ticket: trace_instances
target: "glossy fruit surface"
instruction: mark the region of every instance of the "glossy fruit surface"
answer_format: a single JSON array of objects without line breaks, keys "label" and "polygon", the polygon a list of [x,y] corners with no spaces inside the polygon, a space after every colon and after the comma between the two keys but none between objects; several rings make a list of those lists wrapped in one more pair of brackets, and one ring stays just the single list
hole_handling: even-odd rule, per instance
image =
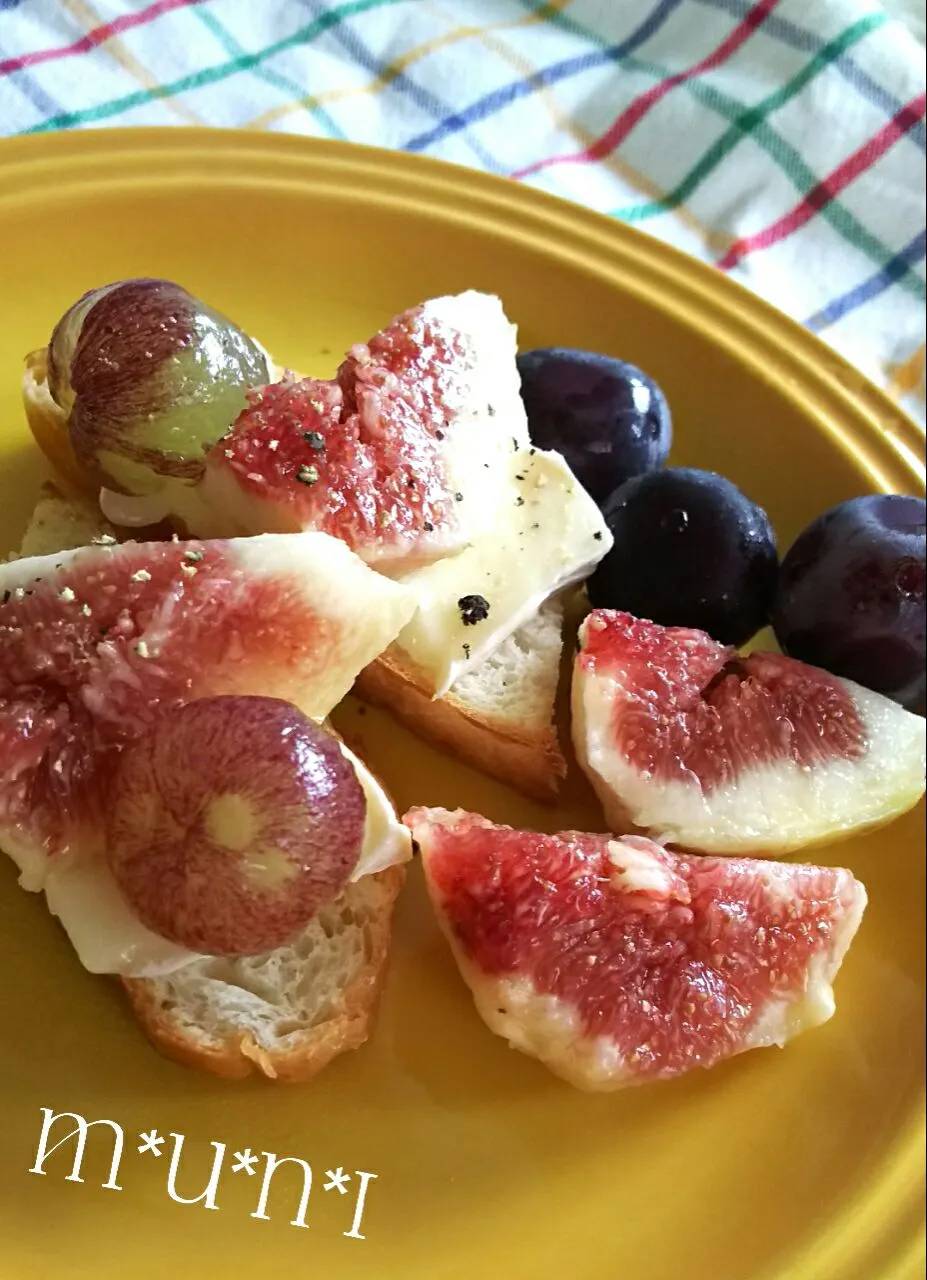
[{"label": "glossy fruit surface", "polygon": [[601,505],[618,486],[632,477],[661,467],[669,454],[672,436],[670,411],[662,391],[649,376],[632,364],[590,351],[562,348],[544,348],[523,352],[517,359],[522,382],[522,396],[527,413],[532,440],[537,447],[560,451],[583,486]]},{"label": "glossy fruit surface", "polygon": [[895,494],[863,496],[847,501],[821,515],[799,534],[781,564],[772,618],[777,639],[786,653],[869,687],[912,709],[923,706],[925,695],[925,649],[927,642],[927,573],[925,569],[927,506],[923,498]]},{"label": "glossy fruit surface", "polygon": [[335,739],[285,701],[259,696],[229,696],[202,699],[168,711],[118,757],[107,812],[107,858],[119,886],[141,922],[158,934],[197,953],[252,956],[283,945],[305,926],[319,907],[341,892],[360,856],[365,824],[365,797],[356,773]]},{"label": "glossy fruit surface", "polygon": [[202,473],[205,451],[224,433],[245,404],[245,389],[269,382],[271,372],[264,351],[234,323],[170,280],[142,278],[125,280],[94,289],[79,299],[57,323],[48,346],[48,386],[53,399],[67,416],[72,447],[82,469],[99,484],[130,494],[144,494],[157,489],[164,478],[192,480]]},{"label": "glossy fruit surface", "polygon": [[777,557],[775,537],[767,514],[727,479],[715,473],[689,468],[671,468],[632,479],[614,493],[603,510],[616,542],[587,583],[593,606],[621,610],[662,624],[703,630],[721,644],[742,645],[766,624],[776,583]]}]

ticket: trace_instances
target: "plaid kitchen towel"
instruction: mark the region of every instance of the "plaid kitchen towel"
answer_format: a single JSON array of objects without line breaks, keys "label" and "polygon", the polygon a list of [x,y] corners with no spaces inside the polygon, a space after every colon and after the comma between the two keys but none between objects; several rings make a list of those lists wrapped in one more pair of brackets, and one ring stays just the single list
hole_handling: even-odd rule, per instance
[{"label": "plaid kitchen towel", "polygon": [[925,420],[925,73],[923,0],[399,0],[0,0],[0,135],[111,125],[204,124],[287,131],[352,140],[436,156],[513,177],[612,215],[712,262],[808,325]]}]

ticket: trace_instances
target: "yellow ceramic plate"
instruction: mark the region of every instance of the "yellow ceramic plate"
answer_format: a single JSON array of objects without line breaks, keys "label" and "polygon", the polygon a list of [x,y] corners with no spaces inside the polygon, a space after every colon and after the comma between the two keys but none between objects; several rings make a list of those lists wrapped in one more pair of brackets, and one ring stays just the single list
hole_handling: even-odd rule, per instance
[{"label": "yellow ceramic plate", "polygon": [[[428,913],[416,867],[398,913],[393,966],[378,1028],[370,1044],[304,1088],[225,1084],[162,1061],[141,1038],[113,983],[84,974],[40,901],[17,890],[11,866],[0,867],[0,1274],[8,1280],[140,1280],[306,1276],[366,1280],[912,1280],[922,1269],[924,816],[915,814],[886,831],[824,852],[866,881],[872,904],[837,985],[837,1017],[785,1050],[748,1054],[712,1072],[601,1098],[576,1093],[484,1030]],[[313,372],[329,372],[344,349],[420,298],[474,287],[500,293],[526,347],[556,343],[610,351],[642,364],[663,384],[676,415],[675,461],[723,470],[770,510],[784,543],[820,509],[870,488],[921,492],[923,438],[886,399],[805,332],[725,280],[652,240],[597,216],[495,179],[405,156],[279,137],[189,131],[89,133],[0,143],[0,546],[13,548],[43,472],[18,409],[20,358],[45,340],[58,314],[88,286],[143,273],[176,278],[238,319],[282,359]],[[431,752],[380,718],[346,709],[341,721],[387,779],[400,809],[412,803],[475,806],[499,821],[600,827],[600,816],[577,785],[564,809],[545,813]],[[44,1177],[31,1172],[45,1107],[118,1123],[127,1141],[117,1190],[103,1189],[111,1149],[105,1125],[91,1131],[82,1182],[66,1180],[72,1157],[64,1149],[49,1159]],[[245,1148],[304,1159],[315,1173],[306,1229],[293,1225],[303,1169],[293,1164],[276,1175],[266,1218],[255,1218],[258,1179],[230,1172],[231,1154]],[[216,1142],[228,1145],[216,1211],[168,1197],[166,1159],[136,1153],[142,1131],[185,1136],[177,1193],[191,1199],[202,1191]],[[323,1187],[339,1167],[353,1176],[343,1195]],[[352,1232],[361,1182],[368,1188],[358,1230]]]}]

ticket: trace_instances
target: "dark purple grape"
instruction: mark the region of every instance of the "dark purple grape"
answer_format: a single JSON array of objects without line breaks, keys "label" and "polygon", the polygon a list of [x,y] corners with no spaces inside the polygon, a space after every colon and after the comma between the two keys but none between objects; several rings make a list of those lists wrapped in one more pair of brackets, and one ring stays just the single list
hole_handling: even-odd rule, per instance
[{"label": "dark purple grape", "polygon": [[916,707],[923,703],[927,686],[925,682],[925,502],[922,498],[898,495],[870,495],[846,501],[817,518],[797,538],[782,563],[773,611],[773,626],[782,649],[791,656],[885,694],[905,706]]},{"label": "dark purple grape", "polygon": [[669,408],[659,387],[638,367],[607,356],[586,351],[563,348],[547,348],[524,352],[517,358],[531,438],[537,447],[559,451],[583,486],[600,505],[627,479],[662,467],[669,453],[672,433]]},{"label": "dark purple grape", "polygon": [[723,644],[741,645],[767,623],[776,582],[778,564],[775,537],[766,513],[729,481],[717,474],[689,468],[671,468],[631,479],[612,495],[603,512],[616,541],[587,583],[592,606],[617,609],[664,625],[701,629]]}]

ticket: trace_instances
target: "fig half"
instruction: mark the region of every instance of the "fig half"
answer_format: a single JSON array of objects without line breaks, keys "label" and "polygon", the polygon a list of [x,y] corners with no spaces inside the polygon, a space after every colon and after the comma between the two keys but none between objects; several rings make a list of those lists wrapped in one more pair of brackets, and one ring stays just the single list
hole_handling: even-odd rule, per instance
[{"label": "fig half", "polygon": [[597,609],[584,621],[572,680],[573,738],[577,756],[601,800],[610,826],[616,831],[639,829],[690,850],[723,853],[787,850],[844,837],[889,821],[913,807],[925,790],[925,738],[923,721],[877,693],[775,653],[741,655],[697,630],[665,627],[615,611]]}]

